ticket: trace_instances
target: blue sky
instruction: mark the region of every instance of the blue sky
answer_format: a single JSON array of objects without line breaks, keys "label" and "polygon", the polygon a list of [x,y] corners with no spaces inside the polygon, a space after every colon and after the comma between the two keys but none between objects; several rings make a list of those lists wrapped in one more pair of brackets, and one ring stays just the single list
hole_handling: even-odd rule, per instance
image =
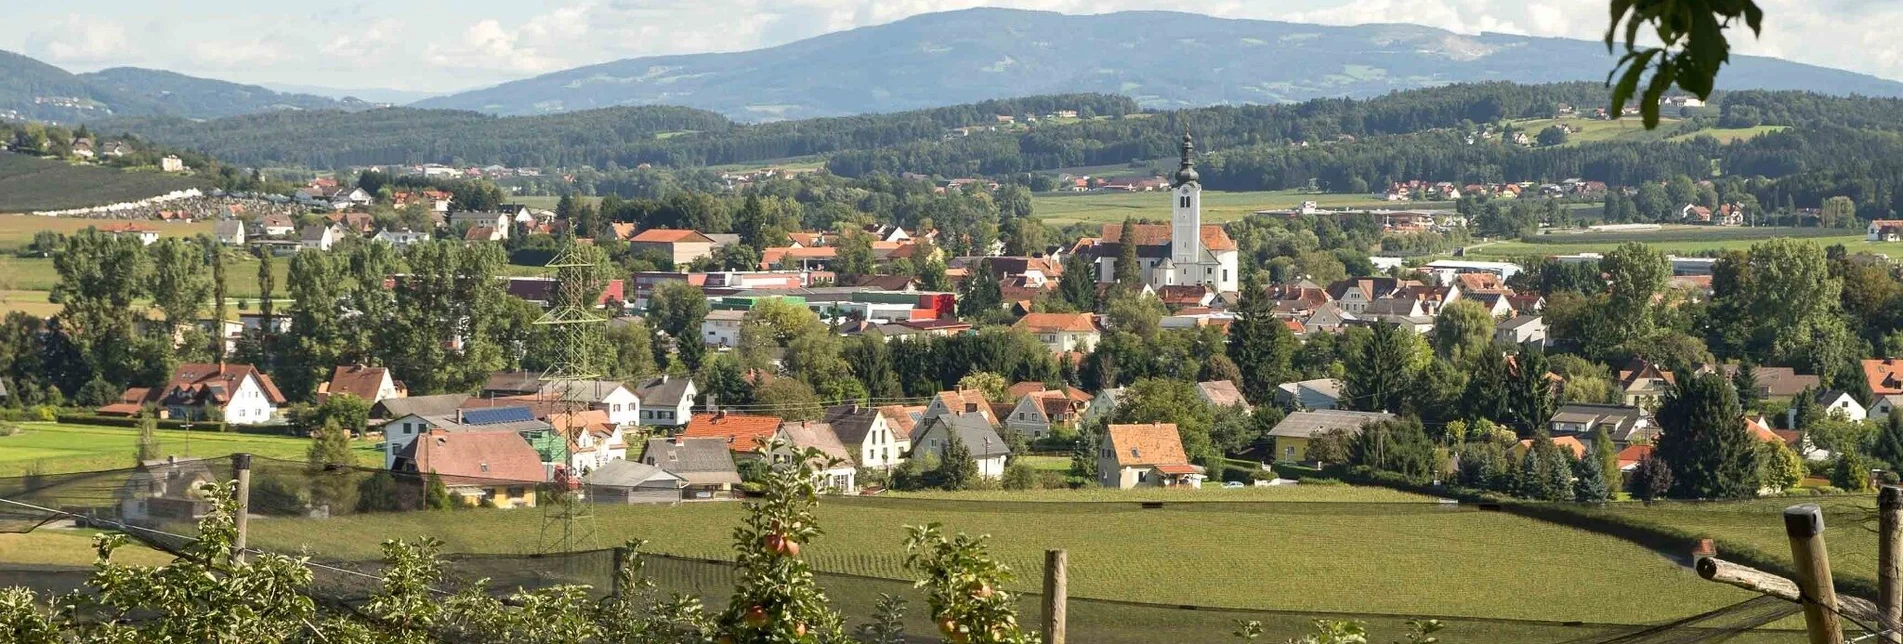
[{"label": "blue sky", "polygon": [[[77,72],[127,64],[250,83],[447,92],[583,65],[645,55],[745,50],[924,13],[988,5],[1084,13],[1163,8],[1153,0],[616,0],[383,0],[171,0],[64,0],[57,2],[12,1],[0,21],[0,49],[14,50]],[[1606,23],[1606,0],[1207,0],[1175,8],[1218,16],[1325,23],[1412,22],[1467,33],[1485,31],[1598,39]],[[1738,50],[1903,80],[1903,45],[1891,35],[1903,32],[1903,4],[1886,0],[1758,0],[1770,16],[1763,40],[1741,44]]]}]

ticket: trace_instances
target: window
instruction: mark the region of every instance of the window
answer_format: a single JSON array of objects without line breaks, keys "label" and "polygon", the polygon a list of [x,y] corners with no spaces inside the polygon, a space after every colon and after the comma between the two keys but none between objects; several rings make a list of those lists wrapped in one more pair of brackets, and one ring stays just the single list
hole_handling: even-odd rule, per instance
[{"label": "window", "polygon": [[1143,470],[1138,472],[1137,479],[1137,483],[1144,483],[1148,482],[1149,476],[1149,470]]},{"label": "window", "polygon": [[1179,204],[1181,208],[1190,208],[1190,198],[1188,195],[1180,196]]},{"label": "window", "polygon": [[1293,460],[1295,451],[1293,446],[1286,446],[1284,449],[1284,457],[1288,459]]},{"label": "window", "polygon": [[507,496],[511,498],[522,498],[525,494],[525,487],[508,487],[506,491]]}]

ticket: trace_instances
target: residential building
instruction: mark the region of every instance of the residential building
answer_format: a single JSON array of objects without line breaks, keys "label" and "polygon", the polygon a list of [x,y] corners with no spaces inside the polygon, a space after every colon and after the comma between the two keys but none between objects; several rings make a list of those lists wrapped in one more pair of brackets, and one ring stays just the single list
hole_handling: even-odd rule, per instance
[{"label": "residential building", "polygon": [[421,437],[440,431],[455,433],[502,433],[517,437],[538,454],[540,463],[567,464],[569,455],[565,438],[558,435],[546,420],[538,419],[527,405],[476,409],[457,409],[444,414],[426,416],[417,414],[407,414],[387,421],[380,427],[384,435],[386,469],[406,470],[406,448]]},{"label": "residential building", "polygon": [[1101,389],[1086,406],[1082,414],[1081,420],[1085,423],[1090,423],[1100,419],[1109,417],[1120,403],[1125,387]]},{"label": "residential building", "polygon": [[[1832,415],[1841,415],[1849,421],[1862,421],[1868,418],[1868,410],[1849,393],[1839,390],[1817,390],[1814,395],[1814,400],[1824,413]],[[1794,407],[1787,410],[1787,421],[1786,426],[1794,426],[1796,411]]]},{"label": "residential building", "polygon": [[1088,313],[1030,313],[1017,321],[1013,326],[1027,331],[1035,336],[1053,352],[1079,351],[1084,352],[1092,351],[1101,337],[1102,331],[1094,314]]},{"label": "residential building", "polygon": [[730,497],[733,487],[742,482],[737,467],[725,441],[717,438],[691,438],[678,436],[671,438],[649,438],[641,462],[656,467],[681,480],[683,497],[692,501]]},{"label": "residential building", "polygon": [[714,240],[696,231],[690,230],[649,229],[638,234],[629,240],[631,252],[638,255],[648,252],[658,252],[670,258],[676,266],[684,266],[692,264],[702,258],[712,256]]},{"label": "residential building", "polygon": [[821,421],[830,426],[835,436],[850,454],[853,462],[860,467],[888,470],[902,463],[905,451],[909,449],[909,434],[902,435],[894,431],[891,419],[878,409],[854,403],[826,408]]},{"label": "residential building", "polygon": [[386,228],[377,232],[373,239],[400,248],[426,242],[433,238],[429,232],[414,231],[406,227],[401,229],[393,228]]},{"label": "residential building", "polygon": [[1145,424],[1113,424],[1108,426],[1098,457],[1099,483],[1106,488],[1128,489],[1139,487],[1169,487],[1184,486],[1199,489],[1205,477],[1204,468],[1190,463],[1181,442],[1177,426],[1171,422]]},{"label": "residential building", "polygon": [[1137,244],[1137,261],[1143,264],[1138,272],[1147,285],[1158,288],[1173,285],[1211,284],[1219,292],[1238,291],[1238,246],[1219,225],[1202,225],[1200,176],[1194,167],[1194,147],[1192,138],[1185,133],[1181,147],[1181,165],[1171,178],[1172,212],[1170,225],[1135,224],[1135,239],[1121,239],[1122,224],[1104,224],[1101,243],[1093,245],[1092,250],[1100,284],[1115,281],[1115,265],[1122,243]]},{"label": "residential building", "polygon": [[458,393],[423,396],[386,398],[371,405],[369,417],[373,425],[383,427],[386,421],[412,415],[419,416],[438,416],[455,413],[469,398],[468,394]]},{"label": "residential building", "polygon": [[1861,362],[1866,379],[1872,393],[1878,396],[1897,394],[1903,394],[1903,359],[1890,358],[1866,359]]},{"label": "residential building", "polygon": [[641,403],[640,397],[623,383],[616,381],[586,379],[582,380],[542,381],[534,394],[538,400],[580,406],[605,413],[607,421],[619,427],[625,427],[639,424]]},{"label": "residential building", "polygon": [[300,248],[308,250],[328,251],[339,241],[343,238],[346,232],[341,225],[333,223],[331,224],[313,224],[304,228],[300,234]]},{"label": "residential building", "polygon": [[645,426],[678,426],[684,424],[690,416],[698,391],[690,378],[673,378],[664,374],[642,383],[633,390],[640,401],[639,424]]},{"label": "residential building", "polygon": [[223,219],[214,223],[214,234],[218,243],[231,246],[244,246],[246,241],[245,224],[237,219]]},{"label": "residential building", "polygon": [[1657,436],[1659,431],[1642,409],[1636,406],[1581,403],[1569,403],[1560,406],[1548,423],[1548,433],[1554,436],[1586,436],[1595,431],[1605,431],[1610,440],[1619,445],[1627,445],[1636,442],[1649,442]]},{"label": "residential building", "polygon": [[781,427],[782,421],[779,417],[762,415],[732,414],[722,411],[694,414],[679,435],[688,438],[705,438],[720,439],[737,458],[753,457],[757,449],[771,441]]},{"label": "residential building", "polygon": [[1618,372],[1615,384],[1620,390],[1625,405],[1642,406],[1655,404],[1662,399],[1675,383],[1674,375],[1645,360],[1636,358],[1623,369]]},{"label": "residential building", "polygon": [[1252,412],[1253,408],[1233,381],[1227,380],[1199,382],[1196,386],[1199,397],[1213,408],[1218,409],[1232,407],[1238,408],[1245,412]]},{"label": "residential building", "polygon": [[701,339],[706,345],[716,347],[738,347],[741,328],[745,318],[746,311],[734,310],[709,310],[701,324]]},{"label": "residential building", "polygon": [[607,463],[625,459],[627,449],[622,425],[610,421],[607,412],[599,409],[587,409],[573,412],[550,413],[545,419],[556,433],[566,438],[568,453],[567,466],[570,472],[579,473],[591,472]]},{"label": "residential building", "polygon": [[977,390],[939,391],[928,404],[920,419],[921,422],[930,420],[939,416],[956,413],[975,413],[984,416],[986,420],[994,426],[999,423],[983,391]]},{"label": "residential building", "polygon": [[927,406],[885,405],[877,408],[880,414],[885,420],[893,436],[894,444],[901,447],[895,452],[895,458],[901,458],[911,449],[911,438],[916,432],[923,419]]},{"label": "residential building", "polygon": [[[1571,457],[1576,460],[1585,457],[1586,448],[1579,438],[1572,436],[1556,436],[1551,438],[1556,448],[1569,452]],[[1524,439],[1513,445],[1509,453],[1513,462],[1520,462],[1525,456],[1526,452],[1533,449],[1534,439]]]},{"label": "residential building", "polygon": [[116,236],[137,238],[143,245],[148,246],[156,242],[161,234],[159,230],[145,224],[132,222],[120,222],[115,224],[106,225],[99,228],[101,232]]},{"label": "residential building", "polygon": [[261,232],[268,237],[283,237],[295,233],[295,223],[289,215],[278,213],[272,213],[259,218],[258,223]]},{"label": "residential building", "polygon": [[137,525],[155,525],[169,521],[191,521],[201,518],[210,512],[210,503],[203,492],[203,485],[224,482],[213,473],[207,459],[170,457],[139,462],[114,493],[121,520]]},{"label": "residential building", "polygon": [[1066,392],[1055,390],[1042,390],[1024,393],[1005,416],[1004,425],[1005,429],[1031,440],[1041,439],[1049,435],[1057,427],[1075,424],[1082,411],[1082,404],[1068,396]]},{"label": "residential building", "polygon": [[775,462],[789,461],[794,451],[817,450],[823,456],[810,464],[817,470],[818,485],[821,490],[850,494],[857,492],[855,450],[849,450],[828,423],[808,421],[789,421],[780,425],[776,436],[788,445],[789,449],[775,455]]},{"label": "residential building", "polygon": [[487,505],[499,508],[533,507],[536,503],[536,488],[548,478],[541,457],[525,440],[512,432],[459,432],[442,429],[433,429],[404,445],[396,458],[402,471],[437,475],[444,483],[453,498],[468,506]]},{"label": "residential building", "polygon": [[467,229],[463,239],[467,242],[501,242],[507,239],[506,229],[487,226],[477,226]]},{"label": "residential building", "polygon": [[1276,402],[1285,407],[1312,410],[1334,409],[1338,407],[1343,385],[1341,381],[1330,378],[1296,381],[1279,384],[1274,396]]},{"label": "residential building", "polygon": [[175,155],[168,155],[160,159],[161,172],[173,173],[184,172],[188,169],[186,165],[180,158]]},{"label": "residential building", "polygon": [[470,230],[486,228],[496,241],[507,239],[512,225],[512,218],[504,213],[479,211],[464,211],[450,214],[448,220],[450,225],[459,229],[466,227]]},{"label": "residential building", "polygon": [[1358,435],[1364,425],[1394,419],[1395,415],[1383,412],[1368,412],[1337,410],[1292,411],[1269,432],[1274,440],[1275,460],[1279,462],[1304,462],[1309,460],[1307,454],[1308,444],[1314,437],[1335,430],[1342,430],[1351,435]]},{"label": "residential building", "polygon": [[1008,445],[996,432],[989,417],[978,413],[952,413],[933,417],[923,422],[913,440],[912,458],[921,458],[929,454],[942,462],[953,440],[961,441],[976,462],[979,476],[990,479],[1001,479],[1009,451]]},{"label": "residential building", "polygon": [[581,477],[591,502],[617,504],[648,503],[671,503],[681,501],[686,483],[679,477],[669,473],[657,466],[646,463],[626,460],[614,460],[606,463]]},{"label": "residential building", "polygon": [[1876,219],[1868,222],[1867,227],[1866,241],[1898,241],[1903,238],[1903,220],[1887,219]]},{"label": "residential building", "polygon": [[1877,396],[1867,411],[1867,418],[1888,417],[1896,407],[1903,406],[1903,394],[1887,394]]},{"label": "residential building", "polygon": [[[278,410],[286,401],[269,376],[249,365],[230,364],[186,363],[178,366],[165,386],[145,389],[137,405],[156,407],[167,417],[176,419],[217,421],[237,425],[269,424],[277,421]],[[133,391],[129,389],[124,397],[129,398]]]},{"label": "residential building", "polygon": [[1536,342],[1544,345],[1547,340],[1547,329],[1542,317],[1534,315],[1523,315],[1504,320],[1496,324],[1495,337],[1498,342],[1520,345]]},{"label": "residential building", "polygon": [[[1754,370],[1758,396],[1763,399],[1788,400],[1808,389],[1812,389],[1822,386],[1819,376],[1797,374],[1792,367],[1755,366]],[[1734,364],[1727,364],[1714,368],[1729,381],[1735,381],[1740,367]],[[1699,371],[1707,373],[1712,372],[1714,367],[1707,365],[1701,365]]]},{"label": "residential building", "polygon": [[387,368],[357,364],[334,367],[331,379],[319,385],[317,396],[319,402],[334,394],[350,394],[372,405],[387,399],[407,396],[407,388],[393,378]]},{"label": "residential building", "polygon": [[539,393],[545,383],[540,373],[524,370],[494,372],[487,376],[479,391],[479,397],[489,398],[530,395]]}]

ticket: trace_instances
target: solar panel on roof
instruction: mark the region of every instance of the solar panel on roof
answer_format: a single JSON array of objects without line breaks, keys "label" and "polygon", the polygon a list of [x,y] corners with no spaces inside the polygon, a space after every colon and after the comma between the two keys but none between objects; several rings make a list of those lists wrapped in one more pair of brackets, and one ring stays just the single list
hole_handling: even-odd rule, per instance
[{"label": "solar panel on roof", "polygon": [[500,407],[496,408],[472,409],[463,411],[462,422],[468,425],[482,425],[535,420],[532,410],[527,407]]}]

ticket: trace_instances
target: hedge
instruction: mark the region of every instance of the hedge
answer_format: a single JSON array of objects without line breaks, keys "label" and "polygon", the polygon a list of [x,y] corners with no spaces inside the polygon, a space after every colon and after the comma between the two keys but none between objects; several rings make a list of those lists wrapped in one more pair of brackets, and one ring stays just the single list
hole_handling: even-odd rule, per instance
[{"label": "hedge", "polygon": [[[137,428],[147,419],[82,414],[62,413],[57,416],[57,421],[63,423],[86,424],[92,425]],[[188,421],[173,419],[156,419],[156,426],[161,429],[218,432],[232,431],[225,423],[216,421],[191,421],[187,427]]]}]

